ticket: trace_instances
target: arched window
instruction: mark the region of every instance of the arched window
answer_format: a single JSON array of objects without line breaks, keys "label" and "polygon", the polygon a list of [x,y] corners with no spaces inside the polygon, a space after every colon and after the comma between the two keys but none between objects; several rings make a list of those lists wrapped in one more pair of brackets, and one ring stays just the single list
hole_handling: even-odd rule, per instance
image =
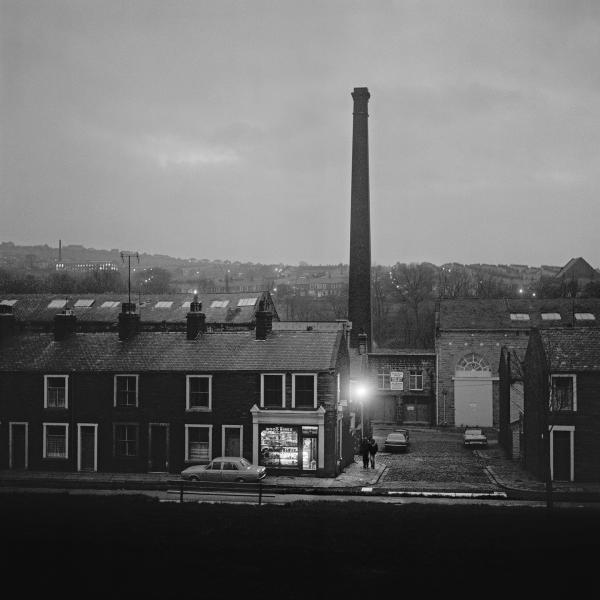
[{"label": "arched window", "polygon": [[465,376],[489,376],[491,373],[491,368],[489,362],[481,356],[474,353],[471,353],[464,356],[457,365],[456,369],[456,373]]}]

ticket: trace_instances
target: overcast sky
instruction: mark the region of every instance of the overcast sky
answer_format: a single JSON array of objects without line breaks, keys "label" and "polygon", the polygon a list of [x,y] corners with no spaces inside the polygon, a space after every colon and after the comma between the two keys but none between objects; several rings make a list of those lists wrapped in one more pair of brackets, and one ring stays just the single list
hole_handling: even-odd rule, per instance
[{"label": "overcast sky", "polygon": [[369,121],[372,261],[386,266],[398,262],[563,264],[577,255],[600,267],[600,1],[494,1],[208,0],[44,0],[0,0],[1,70],[0,240],[24,244],[71,244],[200,258],[296,264],[300,261],[319,264],[348,262],[353,87],[370,88]]}]

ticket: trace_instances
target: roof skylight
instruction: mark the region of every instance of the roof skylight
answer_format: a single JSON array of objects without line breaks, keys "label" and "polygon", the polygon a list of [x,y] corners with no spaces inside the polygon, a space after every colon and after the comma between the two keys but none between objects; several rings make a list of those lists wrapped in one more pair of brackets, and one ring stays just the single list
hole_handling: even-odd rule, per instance
[{"label": "roof skylight", "polygon": [[92,306],[94,302],[94,299],[80,299],[75,302],[74,307],[81,308],[88,308]]},{"label": "roof skylight", "polygon": [[62,299],[60,300],[53,300],[49,303],[48,308],[51,309],[62,308],[67,304],[67,300],[66,299]]},{"label": "roof skylight", "polygon": [[578,320],[595,320],[595,315],[591,313],[575,313],[575,319]]},{"label": "roof skylight", "polygon": [[0,301],[0,305],[9,306],[14,306],[17,302],[19,300],[13,299],[9,300],[4,300]]},{"label": "roof skylight", "polygon": [[561,320],[561,315],[558,313],[541,313],[542,320]]},{"label": "roof skylight", "polygon": [[229,304],[229,300],[213,300],[210,306],[210,308],[225,308]]},{"label": "roof skylight", "polygon": [[155,308],[171,308],[171,307],[173,303],[172,301],[160,301],[155,304]]},{"label": "roof skylight", "polygon": [[118,307],[120,303],[117,301],[105,301],[101,306],[101,308],[114,308]]},{"label": "roof skylight", "polygon": [[258,299],[258,297],[255,297],[251,298],[242,298],[238,301],[237,306],[253,306],[256,302]]},{"label": "roof skylight", "polygon": [[510,319],[514,321],[529,321],[530,319],[529,315],[525,313],[511,313],[510,315]]}]

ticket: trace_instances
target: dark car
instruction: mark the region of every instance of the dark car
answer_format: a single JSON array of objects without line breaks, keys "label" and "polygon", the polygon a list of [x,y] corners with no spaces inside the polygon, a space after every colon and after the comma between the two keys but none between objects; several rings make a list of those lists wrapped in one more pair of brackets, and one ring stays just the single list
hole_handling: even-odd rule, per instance
[{"label": "dark car", "polygon": [[407,433],[400,431],[395,431],[387,435],[384,444],[384,452],[406,452],[408,448],[409,444]]},{"label": "dark car", "polygon": [[463,435],[463,442],[464,446],[487,446],[488,441],[486,436],[480,428],[466,428]]},{"label": "dark car", "polygon": [[185,480],[218,482],[218,481],[241,482],[257,482],[263,479],[266,475],[266,468],[263,466],[258,466],[254,465],[244,458],[240,457],[231,457],[225,456],[215,458],[206,465],[192,465],[181,472],[181,477]]}]

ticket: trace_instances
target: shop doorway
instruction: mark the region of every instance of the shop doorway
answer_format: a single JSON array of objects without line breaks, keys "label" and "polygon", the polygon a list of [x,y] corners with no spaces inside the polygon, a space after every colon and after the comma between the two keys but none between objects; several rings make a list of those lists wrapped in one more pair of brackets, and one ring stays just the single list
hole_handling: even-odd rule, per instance
[{"label": "shop doorway", "polygon": [[154,472],[168,472],[168,424],[150,424],[149,429],[149,471]]}]

